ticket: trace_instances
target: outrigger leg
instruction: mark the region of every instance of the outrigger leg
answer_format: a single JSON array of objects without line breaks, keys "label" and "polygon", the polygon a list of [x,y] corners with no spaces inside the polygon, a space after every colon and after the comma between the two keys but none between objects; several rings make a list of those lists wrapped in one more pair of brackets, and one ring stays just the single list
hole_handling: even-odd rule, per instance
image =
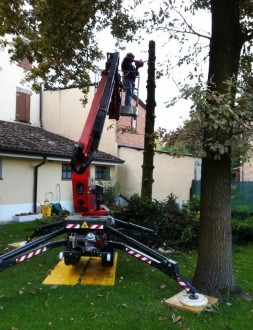
[{"label": "outrigger leg", "polygon": [[112,241],[107,242],[114,248],[119,249],[132,256],[154,267],[168,275],[176,281],[188,294],[184,297],[182,302],[186,305],[193,306],[206,306],[209,300],[203,295],[198,293],[192,284],[185,280],[179,272],[179,270],[177,262],[171,259],[169,259],[134,239],[120,232],[116,229],[108,226],[108,231],[115,236],[128,243],[129,245],[125,243]]},{"label": "outrigger leg", "polygon": [[50,250],[51,249],[66,245],[66,240],[56,241],[51,242],[47,244],[41,245],[49,240],[62,234],[65,232],[65,227],[55,231],[51,233],[28,243],[20,247],[6,253],[0,256],[0,272],[10,267],[27,260],[31,258],[39,255]]}]

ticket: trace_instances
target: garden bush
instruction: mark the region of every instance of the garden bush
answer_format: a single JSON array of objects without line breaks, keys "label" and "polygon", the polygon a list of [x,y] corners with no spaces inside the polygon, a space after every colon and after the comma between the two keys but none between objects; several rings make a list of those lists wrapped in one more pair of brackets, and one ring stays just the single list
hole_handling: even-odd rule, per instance
[{"label": "garden bush", "polygon": [[236,244],[244,244],[246,243],[253,242],[253,216],[251,215],[248,216],[248,217],[244,219],[232,218],[232,227],[233,243]]},{"label": "garden bush", "polygon": [[191,249],[197,247],[199,228],[199,224],[198,217],[196,217],[196,212],[192,212],[187,205],[180,207],[177,201],[177,197],[172,194],[170,194],[164,201],[150,200],[146,198],[142,198],[137,195],[133,195],[130,199],[128,205],[115,208],[112,213],[113,216],[122,220],[131,222],[154,230],[158,233],[161,240],[159,245],[162,241],[164,245],[168,245],[174,249],[177,248],[184,248]]},{"label": "garden bush", "polygon": [[[112,215],[116,218],[150,228],[154,230],[159,234],[160,240],[157,244],[168,246],[174,249],[196,249],[198,245],[200,208],[199,206],[200,202],[199,196],[195,196],[184,205],[180,206],[175,195],[171,194],[163,201],[151,200],[146,198],[142,198],[137,195],[133,195],[130,199],[128,205],[118,207],[113,209]],[[248,209],[242,206],[239,206],[232,211],[232,224],[233,244],[237,245],[253,241],[253,216],[249,213]],[[146,240],[143,243],[150,244],[154,247],[156,245],[154,241]]]},{"label": "garden bush", "polygon": [[250,215],[249,207],[246,205],[239,205],[232,207],[232,218],[235,219],[235,218],[240,220],[247,219]]}]

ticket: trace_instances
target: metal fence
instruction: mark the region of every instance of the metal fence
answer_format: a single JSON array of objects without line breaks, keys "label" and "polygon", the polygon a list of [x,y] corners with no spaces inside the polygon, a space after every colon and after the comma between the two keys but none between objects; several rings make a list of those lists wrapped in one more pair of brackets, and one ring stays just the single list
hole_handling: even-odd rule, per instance
[{"label": "metal fence", "polygon": [[[232,205],[232,209],[234,209],[240,206],[247,206],[249,211],[249,212],[253,213],[253,182],[251,181],[244,182],[236,181],[232,181],[231,184],[231,193]],[[196,195],[200,195],[201,193],[201,181],[197,180],[192,180],[191,191],[191,196]]]}]

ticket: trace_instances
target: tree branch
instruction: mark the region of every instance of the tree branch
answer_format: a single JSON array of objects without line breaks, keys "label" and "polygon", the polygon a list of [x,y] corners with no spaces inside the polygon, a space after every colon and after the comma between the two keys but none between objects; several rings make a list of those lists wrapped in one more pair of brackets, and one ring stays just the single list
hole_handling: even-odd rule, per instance
[{"label": "tree branch", "polygon": [[[210,40],[210,39],[211,38],[206,35],[200,34],[195,31],[192,28],[191,30],[193,31],[186,31],[180,30],[170,29],[170,31],[177,33],[186,34],[194,35]],[[166,27],[160,27],[158,28],[156,29],[158,30],[169,30]]]},{"label": "tree branch", "polygon": [[188,33],[196,35],[200,37],[207,38],[205,39],[211,40],[209,39],[211,38],[206,35],[201,34],[197,32],[193,29],[191,25],[188,24],[188,23],[182,14],[173,6],[173,8],[177,14],[181,17],[186,25],[189,29],[190,30],[189,32],[185,31],[184,33]]}]

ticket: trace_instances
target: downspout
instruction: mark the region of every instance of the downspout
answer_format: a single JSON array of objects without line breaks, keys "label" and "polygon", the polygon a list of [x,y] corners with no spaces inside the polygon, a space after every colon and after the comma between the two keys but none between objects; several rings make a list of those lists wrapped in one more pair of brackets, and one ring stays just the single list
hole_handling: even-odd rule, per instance
[{"label": "downspout", "polygon": [[43,92],[44,88],[43,84],[39,85],[41,86],[40,91],[40,99],[39,103],[40,101],[39,108],[39,115],[40,127],[43,128],[42,113],[43,97]]},{"label": "downspout", "polygon": [[33,212],[36,213],[37,213],[37,197],[38,181],[38,168],[43,165],[47,162],[47,159],[45,158],[42,163],[39,164],[35,166],[34,171],[34,190],[33,197],[34,195],[33,200]]}]

